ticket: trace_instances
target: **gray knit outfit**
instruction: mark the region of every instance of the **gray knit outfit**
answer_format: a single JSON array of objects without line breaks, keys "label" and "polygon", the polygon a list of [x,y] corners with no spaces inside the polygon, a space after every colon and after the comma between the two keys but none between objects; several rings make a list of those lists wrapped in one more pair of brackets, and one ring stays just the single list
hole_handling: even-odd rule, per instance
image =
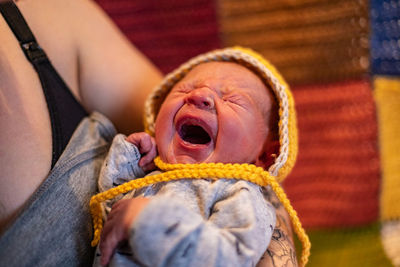
[{"label": "gray knit outfit", "polygon": [[[126,194],[123,198],[128,198],[140,196],[151,197],[151,200],[132,225],[128,243],[119,247],[113,257],[110,266],[255,266],[267,248],[270,241],[276,220],[274,207],[264,198],[260,186],[242,180],[222,179],[217,180],[209,179],[183,179],[152,185]],[[100,172],[99,187],[100,191],[104,191],[130,180],[143,177],[144,173],[138,165],[140,154],[136,146],[126,141],[124,135],[117,135],[114,140]],[[105,203],[104,207],[108,214],[116,199]],[[97,250],[94,266],[99,266],[100,254]],[[149,174],[161,173],[157,171]]]}]

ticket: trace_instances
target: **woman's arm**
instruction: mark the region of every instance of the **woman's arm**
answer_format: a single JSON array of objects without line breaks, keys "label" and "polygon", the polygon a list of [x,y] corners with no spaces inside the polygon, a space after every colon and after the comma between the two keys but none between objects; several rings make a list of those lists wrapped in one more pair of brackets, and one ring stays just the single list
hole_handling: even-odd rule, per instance
[{"label": "woman's arm", "polygon": [[76,33],[79,77],[79,85],[83,103],[89,111],[96,110],[110,118],[120,132],[127,134],[142,129],[143,109],[145,99],[151,90],[161,79],[161,73],[140,51],[136,49],[105,14],[103,10],[90,0],[70,0],[68,5],[73,5],[76,12],[73,23],[74,27],[70,29]]},{"label": "woman's arm", "polygon": [[290,219],[288,214],[278,199],[273,191],[268,187],[264,192],[265,198],[275,207],[276,211],[276,226],[273,233],[271,241],[266,251],[261,259],[257,265],[257,267],[284,266],[290,267],[298,266],[295,247],[293,240],[293,232],[291,226]]}]

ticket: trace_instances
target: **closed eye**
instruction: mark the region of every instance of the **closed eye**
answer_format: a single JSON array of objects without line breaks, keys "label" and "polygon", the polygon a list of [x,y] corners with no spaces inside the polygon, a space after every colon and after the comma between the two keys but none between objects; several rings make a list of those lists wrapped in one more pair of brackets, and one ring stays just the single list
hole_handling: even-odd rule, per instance
[{"label": "closed eye", "polygon": [[236,94],[230,94],[228,95],[222,97],[224,98],[222,98],[225,102],[229,102],[240,106],[245,106],[249,104],[249,102],[245,96],[244,95]]},{"label": "closed eye", "polygon": [[188,93],[193,90],[193,87],[186,83],[179,83],[175,85],[171,91],[171,92],[178,93],[184,93],[184,94]]}]

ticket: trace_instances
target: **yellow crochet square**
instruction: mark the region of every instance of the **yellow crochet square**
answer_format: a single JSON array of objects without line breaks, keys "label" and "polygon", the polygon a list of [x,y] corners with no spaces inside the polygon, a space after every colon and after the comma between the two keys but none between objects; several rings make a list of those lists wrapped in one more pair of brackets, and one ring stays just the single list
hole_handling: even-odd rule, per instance
[{"label": "yellow crochet square", "polygon": [[400,219],[400,174],[400,78],[376,77],[374,80],[374,95],[377,107],[380,149],[382,172],[381,195],[381,219],[384,220]]}]

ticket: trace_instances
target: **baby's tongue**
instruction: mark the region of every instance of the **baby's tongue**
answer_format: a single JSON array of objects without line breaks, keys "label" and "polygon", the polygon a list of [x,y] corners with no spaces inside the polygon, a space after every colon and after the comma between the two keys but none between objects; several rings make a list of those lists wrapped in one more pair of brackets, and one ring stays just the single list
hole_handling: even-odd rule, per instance
[{"label": "baby's tongue", "polygon": [[211,139],[207,132],[201,127],[196,125],[183,125],[181,129],[180,135],[183,140],[190,143],[197,144],[205,144],[210,143]]}]

